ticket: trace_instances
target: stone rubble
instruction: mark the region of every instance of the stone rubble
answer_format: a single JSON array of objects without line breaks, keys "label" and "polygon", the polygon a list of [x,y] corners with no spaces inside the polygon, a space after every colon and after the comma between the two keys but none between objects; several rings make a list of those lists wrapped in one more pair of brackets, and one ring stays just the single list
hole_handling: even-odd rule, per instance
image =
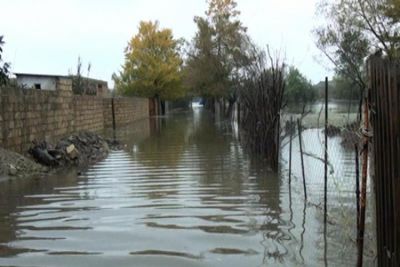
[{"label": "stone rubble", "polygon": [[106,139],[95,133],[86,131],[74,134],[66,138],[61,139],[55,144],[51,144],[45,141],[34,142],[28,152],[33,158],[26,157],[15,152],[4,149],[0,147],[0,181],[6,180],[11,177],[31,177],[44,174],[50,171],[70,167],[76,167],[79,171],[96,162],[105,158],[108,154],[110,150],[120,150],[125,147],[119,141]]},{"label": "stone rubble", "polygon": [[29,151],[33,158],[41,164],[52,167],[76,166],[80,168],[84,168],[106,157],[110,151],[110,147],[113,149],[120,149],[120,143],[106,139],[95,133],[84,131],[86,132],[81,132],[60,140],[54,145],[44,141],[35,143]]}]

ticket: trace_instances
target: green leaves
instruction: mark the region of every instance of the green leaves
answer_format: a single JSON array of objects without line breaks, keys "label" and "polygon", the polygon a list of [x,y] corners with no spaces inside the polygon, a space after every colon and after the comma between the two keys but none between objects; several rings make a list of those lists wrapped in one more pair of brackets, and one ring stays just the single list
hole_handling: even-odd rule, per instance
[{"label": "green leaves", "polygon": [[232,0],[208,0],[209,7],[206,13],[207,17],[195,17],[194,21],[197,25],[198,30],[192,44],[188,57],[186,68],[185,82],[195,94],[210,98],[225,98],[235,100],[237,93],[238,77],[242,76],[244,64],[247,64],[245,49],[248,38],[246,34],[246,29],[242,25],[238,18],[240,12],[236,9],[237,3]]},{"label": "green leaves", "polygon": [[5,43],[3,39],[3,36],[0,36],[0,86],[5,85],[7,84],[9,80],[8,76],[9,72],[10,64],[6,62],[3,62],[2,57],[3,48],[2,48]]},{"label": "green leaves", "polygon": [[366,57],[378,50],[382,50],[387,57],[394,58],[399,56],[400,39],[399,36],[400,27],[399,20],[400,0],[338,0],[334,1],[320,0],[320,5],[318,11],[327,21],[314,30],[317,46],[334,65],[336,73],[346,78],[362,90],[366,87],[364,62]]},{"label": "green leaves", "polygon": [[174,40],[171,29],[159,29],[159,22],[145,22],[141,21],[139,28],[139,33],[131,39],[125,51],[125,63],[122,70],[119,75],[113,75],[113,79],[115,83],[118,93],[125,95],[131,95],[145,97],[153,97],[157,96],[164,100],[172,100],[185,96],[185,90],[182,84],[182,71],[181,73],[182,60],[179,53],[180,40]]},{"label": "green leaves", "polygon": [[306,79],[306,77],[296,68],[292,66],[289,69],[286,79],[286,86],[285,97],[288,102],[297,103],[301,103],[305,104],[316,100],[317,94],[310,81]]}]

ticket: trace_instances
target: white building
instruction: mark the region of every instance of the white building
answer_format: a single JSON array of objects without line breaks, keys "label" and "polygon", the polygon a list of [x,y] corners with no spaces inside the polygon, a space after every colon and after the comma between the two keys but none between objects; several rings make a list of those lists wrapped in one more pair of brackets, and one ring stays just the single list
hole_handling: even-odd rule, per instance
[{"label": "white building", "polygon": [[57,83],[60,78],[66,79],[70,79],[72,82],[72,91],[77,94],[96,95],[105,97],[110,95],[110,92],[108,88],[108,83],[105,81],[85,77],[81,77],[82,81],[82,86],[83,92],[75,90],[73,80],[77,76],[69,76],[55,75],[41,74],[19,73],[13,73],[16,77],[16,82],[19,87],[27,89],[46,90],[50,90],[54,91],[57,90]]},{"label": "white building", "polygon": [[14,73],[16,77],[16,81],[18,86],[24,88],[30,89],[45,90],[56,90],[57,80],[60,78],[65,78],[66,76],[55,75],[39,74],[18,73]]}]

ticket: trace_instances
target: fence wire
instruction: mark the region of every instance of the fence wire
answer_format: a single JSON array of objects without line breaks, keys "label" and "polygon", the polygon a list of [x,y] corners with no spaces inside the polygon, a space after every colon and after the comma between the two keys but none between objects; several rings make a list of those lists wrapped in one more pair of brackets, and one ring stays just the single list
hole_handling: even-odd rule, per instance
[{"label": "fence wire", "polygon": [[[361,136],[360,103],[356,101],[349,101],[331,100],[328,105],[328,158],[327,209],[328,234],[339,244],[336,248],[338,256],[356,248],[357,224],[356,177],[356,168],[362,168],[361,156],[357,167],[356,162],[356,144],[361,152]],[[291,188],[299,194],[303,194],[301,156],[299,144],[300,140],[297,127],[296,120],[300,120],[302,126],[301,135],[304,163],[304,171],[308,196],[307,203],[319,210],[322,215],[324,211],[324,186],[325,122],[325,103],[315,103],[305,110],[294,107],[287,108],[282,116],[283,133],[281,158],[283,172],[289,178],[289,167],[291,167]],[[372,186],[369,178],[367,194],[367,214],[364,255],[370,263],[365,266],[372,266],[376,265],[375,223],[374,219],[375,207]],[[292,136],[292,149],[290,154],[290,140]]]}]

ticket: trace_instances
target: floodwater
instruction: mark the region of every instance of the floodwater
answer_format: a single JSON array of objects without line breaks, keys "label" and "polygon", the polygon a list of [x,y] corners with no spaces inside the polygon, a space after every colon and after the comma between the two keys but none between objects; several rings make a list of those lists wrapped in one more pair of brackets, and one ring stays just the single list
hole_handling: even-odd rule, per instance
[{"label": "floodwater", "polygon": [[[328,107],[329,113],[343,114],[350,113],[357,113],[359,110],[359,101],[355,100],[347,100],[331,99],[328,104]],[[314,113],[324,112],[325,105],[324,101],[319,100],[311,104],[307,104],[306,111],[310,111]],[[293,104],[286,107],[286,112],[293,113],[301,113],[303,108],[301,105],[293,105]]]},{"label": "floodwater", "polygon": [[[333,158],[329,186],[329,218],[325,236],[322,211],[323,165],[313,158],[305,157],[308,200],[305,202],[299,165],[298,143],[293,143],[293,162],[294,174],[289,187],[287,170],[288,146],[283,147],[281,170],[279,174],[272,173],[261,160],[251,159],[241,146],[235,128],[228,123],[216,119],[198,107],[192,112],[141,122],[120,131],[116,134],[128,144],[126,151],[112,152],[107,159],[94,165],[79,175],[67,173],[48,178],[0,184],[0,266],[249,266],[354,266],[356,261],[355,232],[355,209],[353,152],[340,147],[340,141],[334,138],[330,139],[336,148],[330,152]],[[366,266],[375,266],[373,246],[373,223],[369,209],[367,224]],[[306,151],[317,154],[322,151],[310,141],[316,141],[320,134],[318,129],[306,131],[303,136]]]}]

